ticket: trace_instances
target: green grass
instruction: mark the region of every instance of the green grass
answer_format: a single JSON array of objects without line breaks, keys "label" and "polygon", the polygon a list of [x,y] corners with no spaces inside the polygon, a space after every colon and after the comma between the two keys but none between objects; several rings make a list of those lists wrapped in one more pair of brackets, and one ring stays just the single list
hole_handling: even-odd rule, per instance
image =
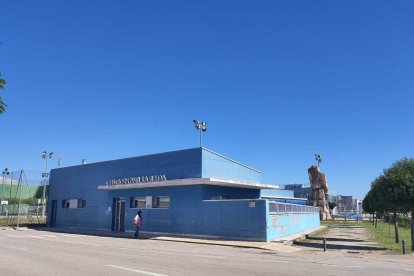
[{"label": "green grass", "polygon": [[402,240],[406,240],[406,254],[411,253],[411,231],[410,227],[405,227],[399,226],[399,232],[400,240],[399,244],[395,244],[395,234],[394,225],[379,221],[376,229],[372,222],[366,221],[363,222],[359,221],[321,221],[321,225],[327,226],[338,225],[356,225],[361,226],[367,228],[370,234],[370,240],[378,243],[378,246],[381,247],[386,248],[389,253],[396,254],[402,254]]},{"label": "green grass", "polygon": [[357,224],[359,225],[363,222],[359,221],[355,221],[333,220],[328,220],[324,221],[321,221],[321,225],[323,226],[338,225],[352,225]]},{"label": "green grass", "polygon": [[[19,219],[19,227],[22,227],[30,225],[45,225],[46,223],[46,219],[43,219],[39,217],[39,219],[35,216],[30,217],[22,216]],[[0,217],[0,226],[5,226],[16,227],[17,225],[17,216],[10,216],[9,218],[5,217]]]},{"label": "green grass", "polygon": [[362,225],[368,229],[372,237],[372,240],[378,243],[382,247],[386,248],[391,253],[402,254],[402,240],[406,240],[406,252],[409,253],[411,252],[411,229],[408,227],[399,227],[400,244],[395,244],[395,235],[394,224],[389,224],[378,220],[378,225],[376,229],[372,224],[372,222],[363,222]]}]

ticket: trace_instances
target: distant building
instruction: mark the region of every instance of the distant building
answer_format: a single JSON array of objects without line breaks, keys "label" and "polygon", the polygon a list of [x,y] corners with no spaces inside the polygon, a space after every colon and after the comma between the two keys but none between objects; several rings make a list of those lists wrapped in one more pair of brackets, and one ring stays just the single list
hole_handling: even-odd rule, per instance
[{"label": "distant building", "polygon": [[293,197],[295,198],[299,198],[306,199],[307,201],[307,205],[313,205],[312,192],[312,190],[309,184],[286,184],[285,186],[284,184],[284,189],[293,191]]},{"label": "distant building", "polygon": [[333,214],[340,214],[345,215],[343,214],[351,212],[354,213],[361,213],[362,211],[362,201],[354,198],[351,196],[346,196],[338,195],[334,196],[332,195],[328,195],[328,201],[331,202],[335,202],[337,205],[335,209],[333,210]]}]

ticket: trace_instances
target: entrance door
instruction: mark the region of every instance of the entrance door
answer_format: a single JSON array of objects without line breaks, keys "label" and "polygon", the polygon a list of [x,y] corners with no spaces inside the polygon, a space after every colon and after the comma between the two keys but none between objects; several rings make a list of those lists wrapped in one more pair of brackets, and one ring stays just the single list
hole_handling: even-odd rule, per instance
[{"label": "entrance door", "polygon": [[50,227],[55,227],[56,225],[56,220],[57,204],[57,200],[52,200],[51,210]]},{"label": "entrance door", "polygon": [[115,208],[113,224],[114,223],[116,224],[112,227],[114,231],[125,231],[125,198],[114,198],[114,202]]}]

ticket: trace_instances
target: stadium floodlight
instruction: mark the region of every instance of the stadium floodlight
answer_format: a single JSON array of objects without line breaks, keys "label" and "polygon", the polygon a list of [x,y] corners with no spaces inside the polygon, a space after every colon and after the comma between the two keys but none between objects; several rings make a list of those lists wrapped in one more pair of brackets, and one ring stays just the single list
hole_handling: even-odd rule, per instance
[{"label": "stadium floodlight", "polygon": [[42,207],[42,217],[46,216],[45,215],[45,205],[46,189],[46,185],[49,175],[47,165],[47,161],[53,157],[53,152],[48,153],[47,151],[43,151],[42,154],[42,158],[45,159],[45,171],[46,172],[42,173],[43,183],[43,188]]},{"label": "stadium floodlight", "polygon": [[200,128],[200,122],[197,120],[193,120],[194,125],[197,130]]},{"label": "stadium floodlight", "polygon": [[198,130],[199,130],[200,136],[200,147],[202,147],[202,132],[206,132],[207,130],[207,123],[205,122],[201,122],[197,120],[193,120],[194,125],[197,131]]},{"label": "stadium floodlight", "polygon": [[319,154],[315,154],[315,160],[316,160],[318,164],[318,168],[319,167],[321,162],[322,162],[322,156]]},{"label": "stadium floodlight", "polygon": [[8,170],[8,168],[5,168],[2,172],[3,175],[9,175],[10,173]]}]

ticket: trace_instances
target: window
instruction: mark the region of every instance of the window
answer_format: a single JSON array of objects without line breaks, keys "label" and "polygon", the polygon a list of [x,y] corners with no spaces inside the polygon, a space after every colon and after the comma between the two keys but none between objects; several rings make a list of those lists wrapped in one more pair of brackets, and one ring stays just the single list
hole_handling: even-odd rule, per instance
[{"label": "window", "polygon": [[168,196],[154,196],[153,198],[152,207],[155,208],[169,208],[170,204],[170,197]]},{"label": "window", "polygon": [[70,200],[63,200],[62,204],[62,208],[69,208],[70,202]]},{"label": "window", "polygon": [[83,199],[79,199],[78,201],[77,208],[85,208],[86,204],[86,200]]},{"label": "window", "polygon": [[62,208],[76,209],[79,208],[85,208],[86,204],[86,200],[82,199],[66,199],[62,201]]},{"label": "window", "polygon": [[131,209],[132,208],[145,208],[146,206],[146,197],[134,197],[132,201]]}]

